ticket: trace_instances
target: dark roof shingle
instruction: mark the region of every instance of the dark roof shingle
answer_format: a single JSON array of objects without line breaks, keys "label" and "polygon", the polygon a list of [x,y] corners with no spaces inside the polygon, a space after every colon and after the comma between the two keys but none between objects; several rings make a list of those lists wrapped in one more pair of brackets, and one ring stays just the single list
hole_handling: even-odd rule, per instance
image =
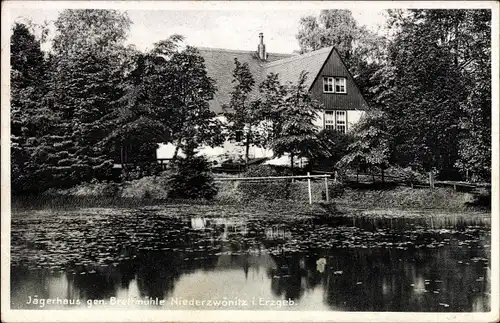
[{"label": "dark roof shingle", "polygon": [[309,73],[306,84],[308,88],[312,85],[316,76],[320,71],[324,63],[332,50],[332,47],[326,48],[300,55],[288,54],[269,53],[266,62],[259,59],[256,51],[251,51],[233,50],[213,48],[202,48],[198,48],[200,54],[204,59],[208,76],[215,80],[217,91],[214,99],[210,101],[210,106],[211,110],[218,114],[223,113],[222,106],[229,103],[230,98],[230,94],[233,88],[232,79],[233,81],[234,59],[236,58],[242,63],[248,63],[250,71],[254,77],[256,85],[255,92],[257,91],[258,85],[268,74],[273,73],[278,74],[282,84],[293,83],[297,82],[300,74],[303,70]]},{"label": "dark roof shingle", "polygon": [[220,49],[212,48],[198,48],[200,54],[204,59],[208,76],[215,80],[217,91],[214,100],[210,101],[210,106],[211,110],[218,114],[222,112],[222,104],[228,104],[230,99],[230,93],[233,88],[232,82],[233,78],[232,74],[235,66],[234,61],[236,57],[240,63],[248,63],[250,71],[254,77],[257,85],[260,81],[260,77],[263,63],[256,55],[257,52]]},{"label": "dark roof shingle", "polygon": [[309,89],[320,71],[331,52],[334,47],[328,47],[319,50],[296,56],[271,62],[265,65],[265,75],[272,73],[277,74],[281,84],[295,83],[297,82],[302,71],[304,71],[308,73],[305,86]]}]

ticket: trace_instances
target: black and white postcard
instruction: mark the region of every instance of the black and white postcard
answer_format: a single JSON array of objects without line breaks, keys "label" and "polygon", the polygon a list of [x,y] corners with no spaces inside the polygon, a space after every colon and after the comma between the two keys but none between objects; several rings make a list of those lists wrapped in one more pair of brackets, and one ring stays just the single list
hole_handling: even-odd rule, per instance
[{"label": "black and white postcard", "polygon": [[1,165],[2,237],[2,321],[9,322],[347,322],[491,322],[499,320],[499,3],[495,1],[459,2],[299,2],[7,1],[2,3],[2,161]]}]

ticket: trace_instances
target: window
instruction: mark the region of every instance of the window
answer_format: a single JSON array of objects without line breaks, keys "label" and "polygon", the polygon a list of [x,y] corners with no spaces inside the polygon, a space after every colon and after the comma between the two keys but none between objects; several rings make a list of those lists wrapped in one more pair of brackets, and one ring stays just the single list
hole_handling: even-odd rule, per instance
[{"label": "window", "polygon": [[344,133],[346,133],[347,129],[347,112],[342,110],[338,110],[334,111],[325,111],[324,117],[325,119],[325,129],[331,130],[335,130]]},{"label": "window", "polygon": [[335,118],[334,111],[325,111],[325,129],[334,130],[335,130]]},{"label": "window", "polygon": [[237,142],[241,142],[243,138],[243,131],[241,130],[237,130],[235,133],[235,141]]},{"label": "window", "polygon": [[344,78],[335,78],[335,92],[338,93],[346,93],[346,79]]},{"label": "window", "polygon": [[324,77],[323,80],[324,92],[327,93],[334,93],[334,78],[332,77]]},{"label": "window", "polygon": [[342,77],[323,77],[323,87],[324,93],[347,93],[346,88],[346,78]]},{"label": "window", "polygon": [[346,111],[336,111],[336,130],[342,133],[346,133]]}]

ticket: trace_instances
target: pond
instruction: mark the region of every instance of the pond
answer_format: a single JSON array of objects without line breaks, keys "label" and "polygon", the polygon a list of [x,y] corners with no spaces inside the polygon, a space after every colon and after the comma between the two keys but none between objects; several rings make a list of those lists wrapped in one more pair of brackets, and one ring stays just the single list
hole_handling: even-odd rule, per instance
[{"label": "pond", "polygon": [[453,312],[490,311],[490,218],[486,216],[461,215],[454,216],[434,215],[403,217],[363,216],[336,216],[326,220],[305,214],[292,216],[292,209],[277,216],[258,209],[214,206],[175,205],[159,207],[64,209],[17,211],[12,214],[11,239],[11,308],[16,309],[133,309],[162,310],[191,309],[369,311],[430,311]]}]

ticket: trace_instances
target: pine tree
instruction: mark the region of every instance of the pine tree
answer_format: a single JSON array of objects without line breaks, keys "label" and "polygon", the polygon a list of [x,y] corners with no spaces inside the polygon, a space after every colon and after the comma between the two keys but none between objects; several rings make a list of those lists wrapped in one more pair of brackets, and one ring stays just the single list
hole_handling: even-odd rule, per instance
[{"label": "pine tree", "polygon": [[44,141],[44,137],[48,134],[57,118],[51,109],[46,96],[48,91],[47,62],[40,47],[40,42],[25,24],[16,23],[13,27],[13,33],[11,39],[11,148],[12,190],[13,194],[39,191],[47,182],[47,178],[43,177],[44,160],[40,158],[40,142]]}]

